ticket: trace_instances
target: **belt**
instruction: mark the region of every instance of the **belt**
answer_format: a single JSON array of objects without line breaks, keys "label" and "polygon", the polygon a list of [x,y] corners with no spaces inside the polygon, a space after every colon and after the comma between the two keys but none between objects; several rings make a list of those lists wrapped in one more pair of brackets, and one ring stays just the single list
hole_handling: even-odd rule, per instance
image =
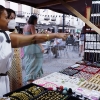
[{"label": "belt", "polygon": [[8,72],[4,73],[0,73],[0,76],[7,76],[8,74]]}]

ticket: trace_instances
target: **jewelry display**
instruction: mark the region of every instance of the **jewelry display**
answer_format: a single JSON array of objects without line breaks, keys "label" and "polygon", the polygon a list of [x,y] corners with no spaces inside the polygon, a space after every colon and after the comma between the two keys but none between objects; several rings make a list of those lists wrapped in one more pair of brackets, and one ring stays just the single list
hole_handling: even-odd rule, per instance
[{"label": "jewelry display", "polygon": [[83,70],[83,71],[88,73],[95,74],[100,70],[100,69],[95,67],[88,66],[84,69]]},{"label": "jewelry display", "polygon": [[48,90],[44,88],[34,84],[30,84],[24,87],[28,87],[26,88],[20,89],[19,91],[15,92],[14,92],[7,96],[11,99],[9,100],[31,100],[35,97]]},{"label": "jewelry display", "polygon": [[79,71],[71,68],[67,68],[59,72],[70,76],[73,76],[75,74],[79,72]]},{"label": "jewelry display", "polygon": [[[98,35],[95,31],[91,31],[91,30],[87,32],[86,33],[85,38],[86,36],[85,43],[85,47],[84,52],[85,50],[84,55],[84,61],[89,61],[88,64],[88,65],[95,66],[96,66],[97,61],[98,62],[100,51],[99,53],[100,47],[99,48],[100,43],[100,39],[99,41],[100,35]],[[88,30],[88,28],[85,29]],[[92,63],[89,63],[90,62]]]},{"label": "jewelry display", "polygon": [[90,82],[95,84],[100,85],[100,74],[96,74],[96,75],[92,77],[89,81]]},{"label": "jewelry display", "polygon": [[47,92],[38,97],[39,98],[33,99],[36,100],[61,100],[64,96],[65,95],[58,93],[60,92],[51,91],[47,91]]},{"label": "jewelry display", "polygon": [[12,94],[11,97],[17,97],[18,99],[19,100],[29,100],[31,98],[29,96],[24,93],[20,92],[16,93],[18,92],[16,92]]},{"label": "jewelry display", "polygon": [[84,65],[79,65],[81,66],[74,68],[74,69],[82,71],[80,70],[82,70],[87,67]]},{"label": "jewelry display", "polygon": [[74,77],[77,77],[83,80],[84,82],[84,80],[88,80],[94,75],[86,72],[80,71],[80,72],[74,75]]},{"label": "jewelry display", "polygon": [[100,85],[96,85],[90,82],[86,81],[82,84],[81,85],[80,87],[85,88],[91,90],[95,90],[100,91]]}]

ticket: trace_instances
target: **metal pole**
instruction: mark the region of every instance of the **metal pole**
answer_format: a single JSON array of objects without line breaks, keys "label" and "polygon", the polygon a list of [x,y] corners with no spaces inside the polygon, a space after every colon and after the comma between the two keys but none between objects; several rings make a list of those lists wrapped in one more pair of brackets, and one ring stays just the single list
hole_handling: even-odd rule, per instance
[{"label": "metal pole", "polygon": [[65,14],[63,14],[63,31],[64,33],[65,21]]}]

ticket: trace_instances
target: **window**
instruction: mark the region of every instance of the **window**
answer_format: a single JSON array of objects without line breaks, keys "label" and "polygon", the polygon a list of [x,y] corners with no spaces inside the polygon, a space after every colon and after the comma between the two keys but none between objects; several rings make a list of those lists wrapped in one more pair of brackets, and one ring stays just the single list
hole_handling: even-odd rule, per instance
[{"label": "window", "polygon": [[74,20],[72,20],[72,25],[74,25]]},{"label": "window", "polygon": [[24,17],[24,15],[22,11],[22,4],[18,4],[18,9],[17,7],[18,12],[17,13],[17,17]]},{"label": "window", "polygon": [[22,11],[22,5],[20,4],[18,4],[18,11]]},{"label": "window", "polygon": [[8,8],[10,8],[10,2],[8,1],[5,2],[5,7]]}]

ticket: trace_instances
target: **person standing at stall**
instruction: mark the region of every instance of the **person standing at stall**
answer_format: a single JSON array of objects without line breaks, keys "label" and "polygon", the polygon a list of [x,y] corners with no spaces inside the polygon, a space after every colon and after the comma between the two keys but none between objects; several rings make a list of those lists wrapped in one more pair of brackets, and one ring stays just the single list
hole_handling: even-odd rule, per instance
[{"label": "person standing at stall", "polygon": [[[21,87],[22,85],[22,66],[20,56],[20,48],[14,48],[14,52],[12,62],[12,66],[8,72],[9,77],[10,81],[10,87],[11,91],[13,91]],[[6,8],[8,15],[8,19],[13,22],[15,23],[16,14],[15,11],[9,8]],[[5,32],[7,32],[12,31],[17,33],[18,35],[17,29],[13,29],[11,30]]]},{"label": "person standing at stall", "polygon": [[83,53],[84,49],[84,45],[85,37],[85,27],[83,27],[80,35],[79,48],[79,57],[81,57]]}]

